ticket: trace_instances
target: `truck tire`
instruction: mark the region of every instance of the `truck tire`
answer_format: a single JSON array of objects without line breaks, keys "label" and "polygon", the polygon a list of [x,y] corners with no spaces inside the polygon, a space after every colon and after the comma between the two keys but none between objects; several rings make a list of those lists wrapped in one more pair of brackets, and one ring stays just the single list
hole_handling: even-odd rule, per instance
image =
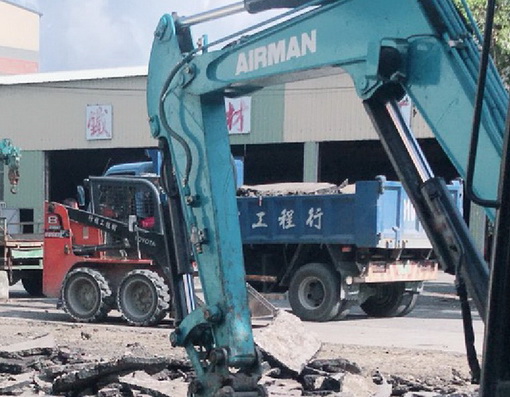
[{"label": "truck tire", "polygon": [[401,317],[403,317],[410,313],[415,307],[417,303],[419,295],[419,293],[413,292],[405,292],[402,298],[402,301],[400,306],[396,314],[396,316]]},{"label": "truck tire", "polygon": [[375,317],[393,317],[401,315],[404,311],[408,309],[409,302],[406,304],[407,295],[404,282],[396,282],[392,283],[384,283],[374,284],[373,286],[376,290],[375,294],[371,296],[364,302],[360,305],[362,309],[368,316]]},{"label": "truck tire", "polygon": [[122,315],[129,324],[137,326],[150,326],[158,324],[167,314],[170,309],[170,299],[169,288],[162,277],[155,272],[148,270],[133,270],[126,275],[121,282],[118,290],[117,299],[117,305]]},{"label": "truck tire", "polygon": [[62,303],[64,311],[70,315],[75,320],[81,322],[98,322],[104,320],[114,304],[112,291],[106,279],[99,271],[88,268],[77,268],[68,273],[64,280],[62,288]]},{"label": "truck tire", "polygon": [[38,297],[43,296],[42,275],[42,270],[33,270],[31,271],[22,271],[21,277],[21,281],[24,288],[28,294],[34,297]]},{"label": "truck tire", "polygon": [[18,283],[21,279],[21,271],[17,270],[18,271],[13,271],[10,277],[9,282],[9,286],[12,286]]},{"label": "truck tire", "polygon": [[308,321],[322,322],[329,321],[338,315],[340,307],[340,278],[338,274],[332,267],[322,263],[309,263],[298,269],[292,278],[289,287],[289,300],[293,313],[303,320]]}]

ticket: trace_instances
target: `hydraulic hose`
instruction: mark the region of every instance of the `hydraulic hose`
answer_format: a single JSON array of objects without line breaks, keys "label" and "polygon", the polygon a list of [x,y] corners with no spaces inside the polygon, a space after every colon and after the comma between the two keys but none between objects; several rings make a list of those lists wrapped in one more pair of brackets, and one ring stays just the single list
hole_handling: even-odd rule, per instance
[{"label": "hydraulic hose", "polygon": [[496,2],[495,0],[488,0],[486,12],[486,19],[479,73],[472,126],[472,130],[466,177],[466,194],[468,199],[483,207],[497,208],[500,204],[498,200],[493,200],[481,198],[474,190],[473,183],[476,159],[478,148],[480,127],[487,73],[487,69],[489,64],[489,59]]}]

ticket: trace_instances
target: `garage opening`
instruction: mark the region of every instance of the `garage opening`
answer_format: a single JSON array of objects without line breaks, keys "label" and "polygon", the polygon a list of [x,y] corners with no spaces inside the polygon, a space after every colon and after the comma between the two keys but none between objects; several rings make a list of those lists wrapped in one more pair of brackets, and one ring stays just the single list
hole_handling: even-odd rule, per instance
[{"label": "garage opening", "polygon": [[[389,159],[380,141],[343,141],[339,142],[322,142],[319,147],[320,153],[320,181],[340,184],[347,179],[351,183],[363,180],[372,180],[379,175],[385,175],[388,180],[397,180],[397,176]],[[458,173],[435,139],[420,139],[419,143],[435,175],[442,177],[448,182],[458,177]]]},{"label": "garage opening", "polygon": [[301,182],[303,179],[303,167],[304,145],[300,143],[291,144],[263,144],[241,145],[233,145],[231,149],[233,156],[243,160],[244,164],[244,183],[248,185],[287,182]]},{"label": "garage opening", "polygon": [[49,170],[49,197],[50,201],[54,201],[61,202],[67,198],[76,198],[77,186],[83,184],[83,180],[89,176],[100,176],[111,166],[117,164],[144,161],[150,161],[146,148],[137,148],[135,149],[104,149],[82,150],[68,150],[47,152],[48,166]]}]

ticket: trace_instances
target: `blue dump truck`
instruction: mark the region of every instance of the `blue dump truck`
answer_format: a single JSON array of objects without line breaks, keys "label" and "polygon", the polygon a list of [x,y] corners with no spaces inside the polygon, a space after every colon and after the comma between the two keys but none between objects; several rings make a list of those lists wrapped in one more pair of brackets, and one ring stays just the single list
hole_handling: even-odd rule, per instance
[{"label": "blue dump truck", "polygon": [[[381,317],[402,316],[408,314],[415,306],[424,281],[436,278],[438,267],[431,245],[401,184],[380,177],[373,181],[362,181],[332,194],[285,194],[273,188],[268,194],[263,187],[251,189],[253,197],[239,197],[238,203],[247,279],[260,291],[287,291],[292,311],[302,319],[312,321],[325,321],[344,318],[353,306],[359,305],[370,316]],[[448,186],[457,208],[462,208],[462,184],[456,181]]]},{"label": "blue dump truck", "polygon": [[[250,186],[242,186],[237,191],[243,195],[238,198],[239,216],[243,245],[247,281],[260,292],[287,293],[293,313],[307,321],[328,321],[345,317],[354,306],[360,306],[367,315],[377,317],[403,316],[412,311],[422,290],[424,281],[437,278],[438,266],[431,245],[400,182],[388,181],[382,176],[372,181],[363,181],[342,187],[328,184],[285,184]],[[151,163],[134,163],[114,166],[104,174],[111,176],[129,175],[140,176],[152,172]],[[457,208],[462,209],[463,189],[461,181],[454,181],[448,186]]]}]

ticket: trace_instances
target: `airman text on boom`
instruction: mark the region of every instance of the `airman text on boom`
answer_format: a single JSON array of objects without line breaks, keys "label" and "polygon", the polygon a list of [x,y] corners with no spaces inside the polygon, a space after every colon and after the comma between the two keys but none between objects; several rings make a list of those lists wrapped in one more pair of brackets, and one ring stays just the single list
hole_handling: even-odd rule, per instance
[{"label": "airman text on boom", "polygon": [[301,36],[292,36],[289,38],[270,43],[267,45],[243,52],[238,55],[236,71],[236,76],[241,74],[250,72],[292,60],[293,58],[297,58],[306,55],[316,53],[316,28],[307,33],[302,33]]}]

